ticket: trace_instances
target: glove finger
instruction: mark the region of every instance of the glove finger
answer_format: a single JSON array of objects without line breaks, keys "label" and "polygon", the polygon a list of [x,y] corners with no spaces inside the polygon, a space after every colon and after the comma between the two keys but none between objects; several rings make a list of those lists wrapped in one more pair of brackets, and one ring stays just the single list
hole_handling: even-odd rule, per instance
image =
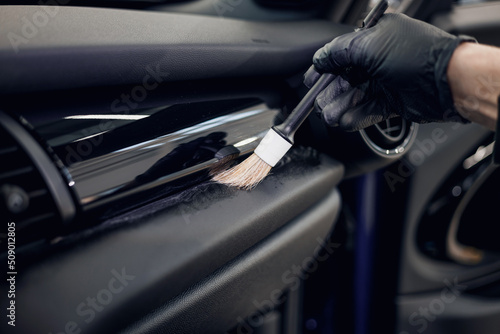
[{"label": "glove finger", "polygon": [[336,98],[340,95],[352,89],[352,88],[348,81],[339,76],[338,76],[321,92],[320,92],[316,98],[315,104],[317,108],[321,113],[324,107],[331,103]]},{"label": "glove finger", "polygon": [[[322,109],[322,113],[323,119],[327,125],[333,127],[339,125],[339,122],[342,116],[351,109],[356,107],[358,105],[363,103],[366,98],[366,94],[363,89],[365,85],[351,88],[334,97],[327,100],[328,104],[324,105]],[[317,108],[321,107],[318,104],[325,103],[320,100],[320,101],[317,100]]]},{"label": "glove finger", "polygon": [[318,50],[313,57],[313,63],[316,69],[321,73],[328,72],[336,74],[340,74],[347,68],[357,65],[355,62],[359,57],[352,58],[352,55],[360,51],[355,41],[363,37],[366,31],[362,31],[358,32],[353,32],[342,35],[334,39]]},{"label": "glove finger", "polygon": [[342,115],[339,121],[339,127],[345,131],[351,132],[363,129],[387,119],[398,116],[396,113],[392,112],[387,104],[380,98],[374,98],[376,99],[371,99],[350,109]]},{"label": "glove finger", "polygon": [[319,79],[321,77],[321,73],[317,72],[314,66],[311,66],[306,72],[304,75],[304,77],[303,81],[305,86],[310,89]]}]

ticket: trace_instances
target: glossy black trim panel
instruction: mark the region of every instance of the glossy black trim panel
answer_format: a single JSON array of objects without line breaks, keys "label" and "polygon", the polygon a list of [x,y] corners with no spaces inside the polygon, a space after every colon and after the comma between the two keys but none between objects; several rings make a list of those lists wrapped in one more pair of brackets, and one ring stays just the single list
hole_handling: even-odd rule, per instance
[{"label": "glossy black trim panel", "polygon": [[47,141],[66,165],[74,183],[74,188],[79,197],[81,205],[87,210],[133,194],[139,193],[206,169],[216,167],[215,153],[225,146],[233,145],[243,154],[251,152],[259,142],[264,132],[274,125],[281,110],[271,108],[258,99],[246,98],[174,104],[161,107],[136,110],[132,112],[96,114],[89,113],[64,117],[52,122],[36,127],[36,131]]}]

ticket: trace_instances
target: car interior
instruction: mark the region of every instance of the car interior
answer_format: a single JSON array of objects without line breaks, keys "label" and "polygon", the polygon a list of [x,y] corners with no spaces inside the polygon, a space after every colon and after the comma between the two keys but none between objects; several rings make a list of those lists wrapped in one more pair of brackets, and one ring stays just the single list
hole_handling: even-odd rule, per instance
[{"label": "car interior", "polygon": [[[255,189],[245,191],[212,182],[211,176],[251,155],[269,128],[282,122],[307,91],[302,80],[316,50],[336,37],[354,30],[377,0],[5,0],[0,6],[0,214],[3,226],[0,235],[0,256],[5,275],[1,282],[2,333],[219,333],[238,334],[499,333],[500,324],[500,246],[497,233],[500,175],[491,165],[495,142],[494,133],[476,124],[446,123],[417,124],[397,117],[359,131],[347,132],[326,126],[314,111],[298,131],[293,148]],[[500,46],[500,1],[462,0],[392,0],[388,10],[426,21],[451,33],[473,36],[481,43]],[[500,85],[499,79],[488,78],[490,85]]]}]

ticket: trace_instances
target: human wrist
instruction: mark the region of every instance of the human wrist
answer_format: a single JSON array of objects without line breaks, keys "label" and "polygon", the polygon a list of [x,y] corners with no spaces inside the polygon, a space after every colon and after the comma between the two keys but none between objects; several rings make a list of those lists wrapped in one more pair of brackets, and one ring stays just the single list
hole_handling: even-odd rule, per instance
[{"label": "human wrist", "polygon": [[447,77],[453,100],[455,104],[459,103],[466,99],[467,95],[469,95],[471,88],[468,80],[464,80],[467,76],[469,74],[467,70],[467,62],[470,61],[470,57],[474,55],[475,51],[475,45],[471,43],[461,43],[455,50],[450,59],[447,69]]},{"label": "human wrist", "polygon": [[497,110],[497,100],[500,93],[500,61],[496,60],[500,57],[500,49],[488,46],[472,43],[462,43],[455,50],[450,60],[447,71],[447,76],[454,103],[457,110],[461,116],[473,122],[478,123],[492,130],[496,128]]},{"label": "human wrist", "polygon": [[[442,113],[443,113],[442,120],[445,121],[453,121],[465,123],[469,122],[468,118],[464,117],[457,109],[454,97],[456,93],[453,89],[455,89],[453,82],[455,78],[449,75],[452,59],[457,57],[456,55],[458,49],[462,49],[464,45],[469,45],[477,43],[475,39],[471,37],[463,35],[449,39],[446,43],[441,46],[441,52],[439,52],[434,65],[434,73],[438,97]],[[456,62],[456,58],[453,63],[454,65]]]}]

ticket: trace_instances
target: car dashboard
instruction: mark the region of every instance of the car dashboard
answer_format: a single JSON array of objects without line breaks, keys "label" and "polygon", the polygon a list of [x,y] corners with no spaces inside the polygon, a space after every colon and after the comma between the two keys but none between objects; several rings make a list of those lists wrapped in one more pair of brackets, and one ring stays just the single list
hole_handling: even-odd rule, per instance
[{"label": "car dashboard", "polygon": [[[388,221],[410,221],[415,226],[428,202],[418,206],[393,207],[421,191],[423,200],[433,197],[434,189],[424,185],[440,154],[452,156],[434,176],[446,179],[451,169],[478,146],[491,143],[491,133],[475,125],[439,127],[450,140],[430,153],[421,147],[436,128],[395,118],[358,132],[347,133],[324,125],[320,117],[312,114],[297,134],[296,145],[261,184],[249,192],[213,183],[211,175],[250,156],[268,129],[282,122],[307,90],[301,81],[315,51],[333,38],[351,31],[369,1],[336,2],[328,20],[320,14],[324,1],[300,2],[250,1],[237,11],[238,0],[218,7],[206,1],[162,4],[140,2],[116,2],[115,8],[100,1],[90,8],[75,1],[74,6],[1,5],[0,24],[7,33],[0,35],[0,186],[2,219],[15,225],[15,273],[16,332],[82,333],[292,333],[315,332],[302,304],[314,305],[324,289],[352,307],[353,273],[329,287],[314,275],[327,262],[331,270],[352,269],[354,240],[353,221],[360,207],[380,206]],[[412,269],[405,268],[400,291],[396,292],[396,276],[384,283],[395,294],[414,293]],[[427,232],[419,235],[418,244],[429,257],[436,255],[422,246],[439,237]],[[376,175],[388,183],[383,188],[369,182]],[[380,199],[380,203],[354,193],[353,188]],[[393,264],[401,259],[382,245],[376,252],[391,252]],[[10,244],[9,234],[1,232],[0,245]],[[0,326],[5,333],[14,329],[4,320]],[[421,283],[430,289],[440,277]],[[2,308],[8,309],[11,297],[1,300]],[[263,13],[260,20],[247,18],[256,12]],[[2,248],[2,262],[12,254]],[[421,165],[410,158],[424,155]],[[413,2],[407,0],[405,9],[413,10]],[[414,16],[427,13],[415,7]],[[438,17],[437,23],[449,24],[448,20]],[[332,22],[335,12],[344,18]],[[400,226],[398,238],[407,232]],[[412,233],[407,244],[415,245]],[[414,248],[404,251],[413,256]],[[337,310],[340,318],[346,310]]]}]

